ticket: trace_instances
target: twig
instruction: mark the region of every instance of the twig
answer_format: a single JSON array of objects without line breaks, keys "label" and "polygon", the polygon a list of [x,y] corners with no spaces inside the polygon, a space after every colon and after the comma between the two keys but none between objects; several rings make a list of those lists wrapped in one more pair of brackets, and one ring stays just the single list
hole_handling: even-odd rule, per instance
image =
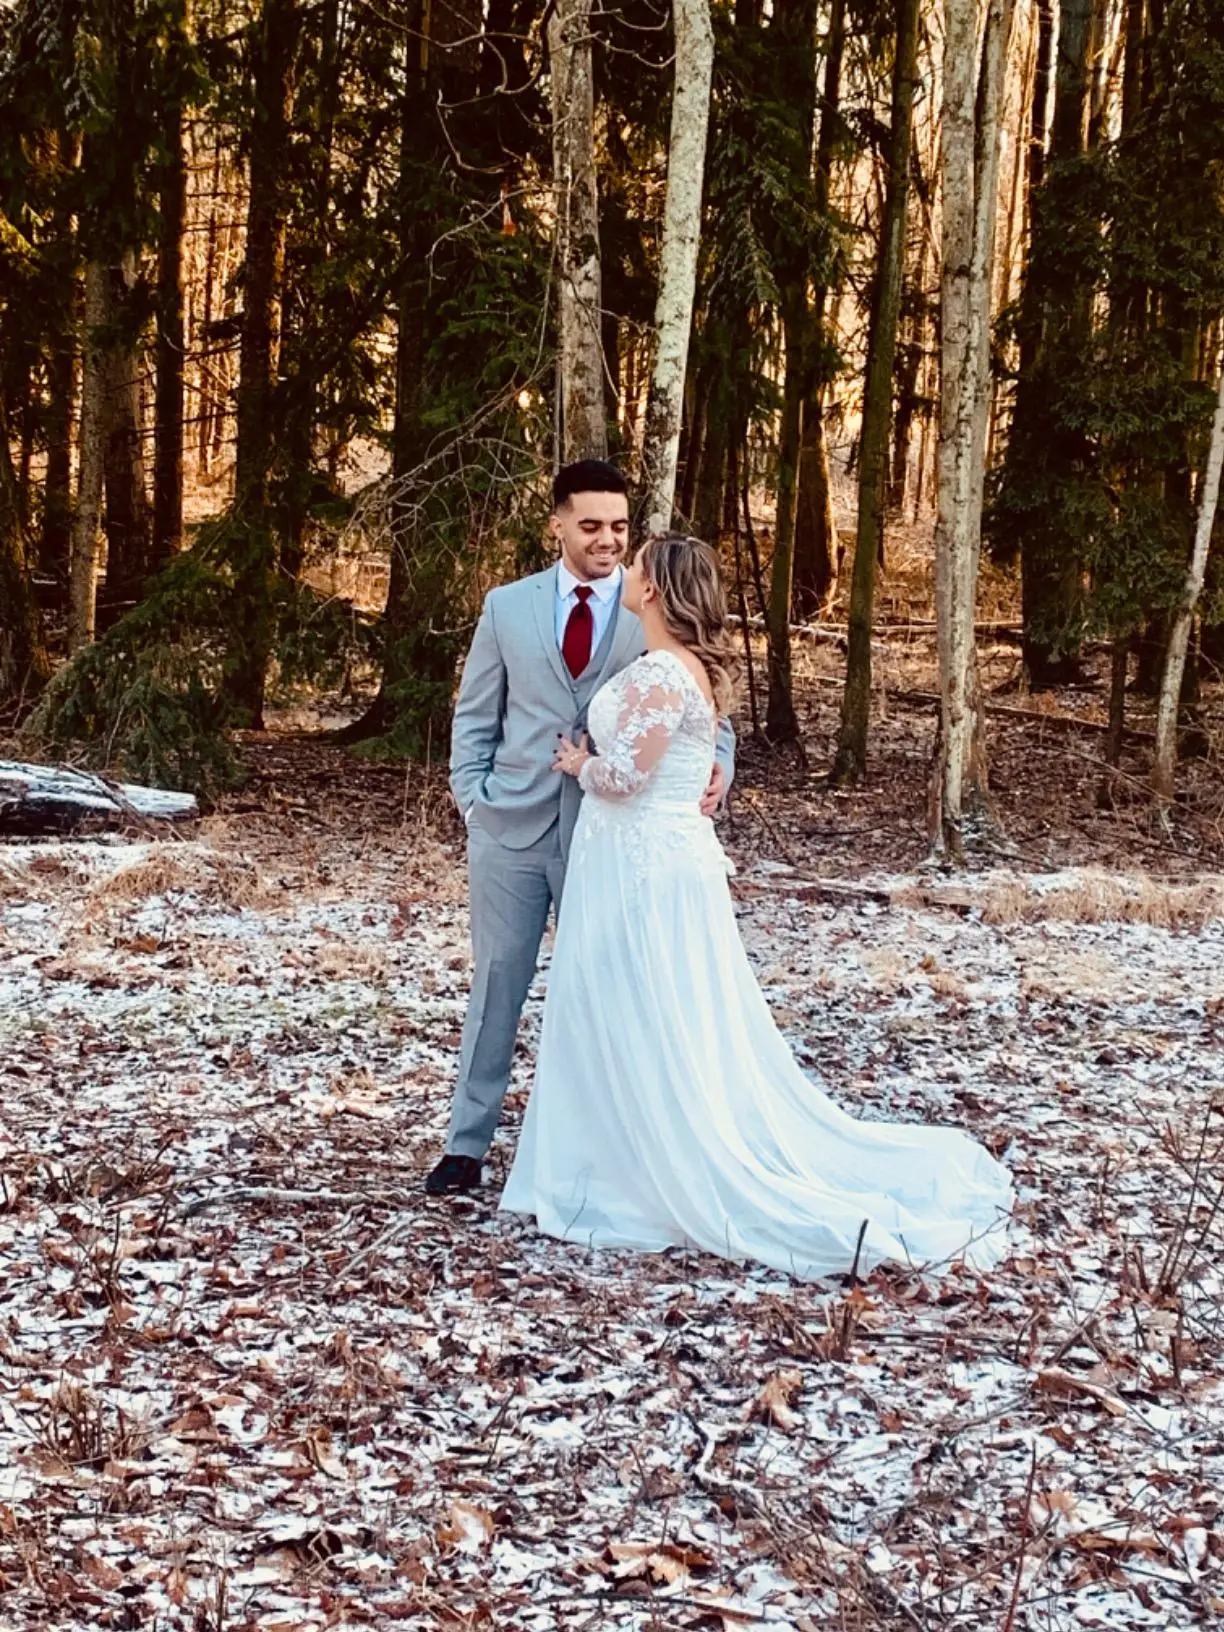
[{"label": "twig", "polygon": [[415,1216],[411,1215],[407,1217],[400,1217],[366,1248],[346,1263],[340,1273],[333,1277],[329,1285],[334,1286],[341,1280],[347,1278],[360,1266],[384,1247],[390,1245],[397,1237],[410,1229],[415,1222]]},{"label": "twig", "polygon": [[1018,1606],[1029,1533],[1031,1505],[1037,1465],[1037,1449],[1035,1441],[1031,1449],[1031,1460],[1021,1515],[1021,1536],[1011,1597],[1002,1632],[1013,1632]]}]

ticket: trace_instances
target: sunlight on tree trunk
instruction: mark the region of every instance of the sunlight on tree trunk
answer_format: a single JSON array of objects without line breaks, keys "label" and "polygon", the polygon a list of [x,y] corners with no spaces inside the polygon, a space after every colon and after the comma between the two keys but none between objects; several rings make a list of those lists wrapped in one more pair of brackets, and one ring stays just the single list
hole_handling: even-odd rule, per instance
[{"label": "sunlight on tree trunk", "polygon": [[71,533],[68,640],[70,654],[93,641],[95,632],[101,508],[106,454],[105,326],[108,318],[108,268],[92,259],[85,268],[84,332],[77,495]]},{"label": "sunlight on tree trunk", "polygon": [[1217,506],[1224,456],[1224,370],[1221,371],[1206,465],[1201,484],[1192,554],[1179,602],[1173,612],[1158,700],[1152,782],[1159,806],[1166,814],[1174,794],[1177,754],[1177,721],[1191,627],[1202,591]]},{"label": "sunlight on tree trunk", "polygon": [[647,531],[665,530],[671,523],[702,218],[702,199],[714,49],[714,40],[708,0],[674,0],[676,52],[667,185],[655,321],[657,348],[646,413],[642,461]]},{"label": "sunlight on tree trunk", "polygon": [[600,253],[591,25],[592,0],[559,0],[548,24],[552,104],[559,324],[558,383],[560,427],[558,463],[607,455],[607,434],[604,401],[604,365],[601,341],[602,285]]},{"label": "sunlight on tree trunk", "polygon": [[151,520],[145,477],[142,399],[142,380],[145,362],[140,317],[135,303],[139,296],[135,254],[128,250],[119,265],[109,269],[108,315],[111,332],[105,351],[106,436],[104,529],[107,542],[107,565],[104,606],[106,624],[142,598],[150,566]]},{"label": "sunlight on tree trunk", "polygon": [[920,0],[902,0],[898,8],[888,175],[869,338],[859,459],[858,514],[850,605],[847,662],[838,747],[832,775],[838,785],[861,781],[866,772],[871,685],[871,634],[877,561],[882,541],[893,399],[893,375],[904,270],[914,103],[917,86]]},{"label": "sunlight on tree trunk", "polygon": [[939,738],[932,770],[930,819],[933,848],[955,862],[963,859],[965,818],[989,814],[984,722],[979,693],[974,628],[990,385],[990,313],[1001,127],[1000,115],[1015,0],[986,0],[980,78],[977,74],[978,0],[945,0],[940,442],[938,456],[938,512],[935,537],[935,578],[940,687]]}]

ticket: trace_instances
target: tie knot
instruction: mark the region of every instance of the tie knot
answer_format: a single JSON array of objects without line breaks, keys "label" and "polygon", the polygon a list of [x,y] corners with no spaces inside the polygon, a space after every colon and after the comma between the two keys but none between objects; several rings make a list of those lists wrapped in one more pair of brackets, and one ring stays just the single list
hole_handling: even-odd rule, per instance
[{"label": "tie knot", "polygon": [[579,602],[584,604],[591,598],[594,593],[593,589],[588,585],[584,584],[580,584],[575,587],[574,592]]}]

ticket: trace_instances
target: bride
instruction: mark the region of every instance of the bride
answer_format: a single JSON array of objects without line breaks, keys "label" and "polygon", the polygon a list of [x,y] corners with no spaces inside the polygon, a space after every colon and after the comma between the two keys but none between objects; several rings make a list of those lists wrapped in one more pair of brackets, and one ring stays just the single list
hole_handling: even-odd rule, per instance
[{"label": "bride", "polygon": [[555,768],[578,779],[586,795],[575,831],[547,992],[536,1078],[501,1208],[534,1216],[543,1232],[585,1244],[653,1250],[685,1245],[807,1277],[835,1275],[888,1260],[919,1263],[962,1257],[983,1268],[1003,1256],[1012,1189],[1006,1170],[958,1129],[855,1120],[803,1073],[773,1021],[740,940],[728,884],[729,863],[698,803],[707,784],[718,714],[729,702],[734,664],[715,552],[697,540],[670,533],[650,538],[624,575],[623,602],[642,622],[648,652],[599,690],[587,715],[598,753],[562,737]]}]

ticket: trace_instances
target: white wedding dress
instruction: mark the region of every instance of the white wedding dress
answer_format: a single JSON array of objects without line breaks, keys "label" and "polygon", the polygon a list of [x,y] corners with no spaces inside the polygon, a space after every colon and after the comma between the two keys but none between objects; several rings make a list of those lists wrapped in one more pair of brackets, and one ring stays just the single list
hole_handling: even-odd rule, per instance
[{"label": "white wedding dress", "polygon": [[848,1272],[864,1225],[860,1269],[887,1260],[932,1264],[962,1257],[983,1268],[1003,1256],[1012,1194],[1007,1171],[964,1132],[948,1128],[855,1120],[805,1076],[775,1025],[741,943],[728,886],[729,863],[699,803],[712,765],[715,713],[686,665],[671,651],[648,653],[601,688],[589,706],[589,728],[599,751],[581,770],[585,796],[573,840],[549,980],[536,1077],[501,1208],[534,1216],[543,1232],[585,1244],[653,1250],[685,1245],[811,1278]]}]

